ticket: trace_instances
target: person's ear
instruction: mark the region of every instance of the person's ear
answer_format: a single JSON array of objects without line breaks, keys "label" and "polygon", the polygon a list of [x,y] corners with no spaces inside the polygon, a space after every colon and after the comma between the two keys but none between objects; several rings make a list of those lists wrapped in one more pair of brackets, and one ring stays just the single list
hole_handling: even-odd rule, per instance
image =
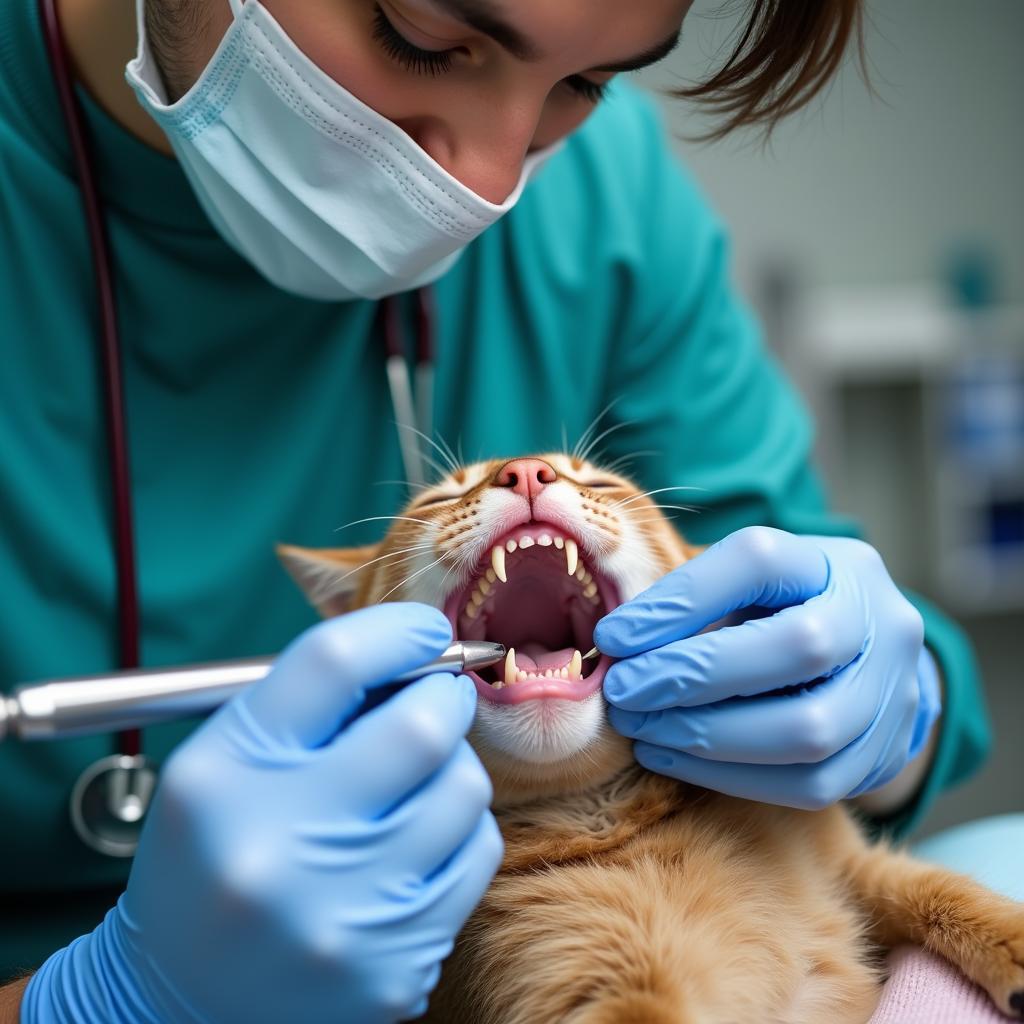
[{"label": "person's ear", "polygon": [[325,619],[349,610],[362,576],[360,570],[376,557],[380,547],[379,543],[359,547],[335,549],[308,549],[279,543],[275,550],[283,564],[308,599]]}]

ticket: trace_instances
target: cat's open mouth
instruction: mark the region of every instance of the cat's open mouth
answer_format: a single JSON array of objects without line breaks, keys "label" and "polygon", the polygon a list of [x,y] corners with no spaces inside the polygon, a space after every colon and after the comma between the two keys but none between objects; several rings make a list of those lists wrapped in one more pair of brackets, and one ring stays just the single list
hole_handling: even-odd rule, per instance
[{"label": "cat's open mouth", "polygon": [[577,540],[560,528],[539,522],[517,527],[497,538],[466,586],[450,595],[444,609],[459,640],[495,640],[510,650],[504,662],[478,673],[470,672],[481,696],[495,703],[510,704],[541,697],[581,700],[597,692],[611,659],[604,656],[584,661],[582,656],[593,648],[593,629],[599,619],[620,603],[615,585],[581,557]]}]

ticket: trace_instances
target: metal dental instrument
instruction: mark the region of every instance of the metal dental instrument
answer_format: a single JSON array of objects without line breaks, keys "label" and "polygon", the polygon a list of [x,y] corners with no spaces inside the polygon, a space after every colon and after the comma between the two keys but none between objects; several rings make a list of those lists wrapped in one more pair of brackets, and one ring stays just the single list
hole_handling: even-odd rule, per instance
[{"label": "metal dental instrument", "polygon": [[591,658],[600,656],[600,651],[594,646],[590,651],[583,655],[582,656],[581,660],[587,660]]},{"label": "metal dental instrument", "polygon": [[[212,710],[243,688],[267,675],[274,660],[270,657],[158,669],[144,669],[100,675],[66,678],[21,686],[7,697],[0,696],[0,741],[10,736],[23,740],[48,740],[69,736],[139,727],[170,719],[185,718]],[[437,660],[396,678],[395,683],[409,682],[435,672],[474,670],[495,664],[505,657],[506,649],[502,644],[480,641],[455,642]]]}]

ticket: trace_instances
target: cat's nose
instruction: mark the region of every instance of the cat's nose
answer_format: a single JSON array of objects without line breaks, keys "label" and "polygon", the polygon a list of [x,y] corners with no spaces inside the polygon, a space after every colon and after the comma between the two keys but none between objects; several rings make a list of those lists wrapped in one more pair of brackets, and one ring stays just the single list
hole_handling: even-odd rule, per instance
[{"label": "cat's nose", "polygon": [[531,501],[538,496],[545,486],[554,482],[558,478],[555,470],[543,460],[527,458],[509,461],[499,471],[495,479],[495,486],[510,488],[515,493],[522,495]]}]

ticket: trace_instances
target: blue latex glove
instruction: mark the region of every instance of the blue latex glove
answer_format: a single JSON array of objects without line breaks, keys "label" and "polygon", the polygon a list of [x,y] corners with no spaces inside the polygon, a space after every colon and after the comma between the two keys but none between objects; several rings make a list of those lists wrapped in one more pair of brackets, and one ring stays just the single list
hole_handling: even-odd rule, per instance
[{"label": "blue latex glove", "polygon": [[[645,767],[710,789],[764,802],[814,810],[885,784],[919,753],[941,708],[937,670],[923,643],[922,617],[893,584],[877,552],[861,541],[846,538],[798,536],[757,526],[738,531],[708,549],[602,619],[593,634],[599,649],[620,660],[608,672],[603,686],[614,728],[637,741],[634,756]],[[755,607],[776,612],[701,634],[702,630],[736,611]],[[799,689],[775,696],[767,691],[795,685]]]},{"label": "blue latex glove", "polygon": [[422,605],[389,603],[319,624],[288,647],[268,676],[226,705],[175,752],[164,768],[125,893],[97,929],[51,957],[30,982],[22,1003],[25,1024],[77,1021],[132,1022],[248,1022],[390,1022],[421,1014],[456,934],[484,891],[501,859],[502,842],[489,807],[491,782],[464,737],[475,710],[476,691],[468,678],[439,673],[410,685],[373,710],[352,719],[367,690],[437,657],[451,640],[450,624],[439,611]]}]

